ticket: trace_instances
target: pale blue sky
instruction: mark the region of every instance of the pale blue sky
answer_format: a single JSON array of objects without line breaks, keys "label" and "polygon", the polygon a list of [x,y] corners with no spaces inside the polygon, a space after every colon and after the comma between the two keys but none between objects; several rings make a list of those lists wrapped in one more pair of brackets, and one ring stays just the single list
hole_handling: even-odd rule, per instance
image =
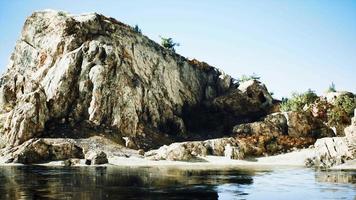
[{"label": "pale blue sky", "polygon": [[67,11],[73,13],[97,12],[117,19],[130,25],[138,24],[145,35],[158,42],[159,35],[172,37],[182,45],[176,51],[186,57],[199,59],[219,68],[236,78],[244,74],[257,73],[270,90],[274,92],[276,97],[288,96],[294,91],[301,92],[311,88],[320,94],[325,91],[329,84],[333,81],[338,89],[356,92],[356,0],[336,0],[332,1],[324,0],[250,0],[246,1],[180,0],[173,1],[161,0],[100,1],[80,0],[53,1],[23,0],[0,0],[0,69],[3,73],[25,20],[33,11],[49,8]]}]

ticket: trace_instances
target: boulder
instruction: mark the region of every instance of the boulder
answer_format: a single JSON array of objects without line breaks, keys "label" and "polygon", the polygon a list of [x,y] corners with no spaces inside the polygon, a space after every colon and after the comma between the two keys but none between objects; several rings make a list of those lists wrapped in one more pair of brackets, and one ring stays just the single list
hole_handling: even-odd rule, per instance
[{"label": "boulder", "polygon": [[198,158],[196,157],[201,157],[209,155],[224,156],[225,154],[225,147],[229,144],[234,146],[238,145],[238,141],[233,138],[220,138],[216,139],[201,141],[188,142],[174,143],[169,145],[165,145],[156,150],[152,150],[145,153],[145,157],[149,159],[156,160],[173,160],[188,161]]},{"label": "boulder", "polygon": [[152,150],[145,153],[145,157],[149,159],[156,160],[162,160],[183,161],[189,161],[199,155],[206,155],[207,149],[201,142],[185,142],[181,143],[174,143],[170,145],[169,146],[165,145],[156,150]]},{"label": "boulder", "polygon": [[240,124],[233,127],[233,134],[238,135],[267,135],[274,136],[287,135],[288,131],[287,120],[283,114],[279,113],[277,113],[266,116],[263,121],[254,122],[252,123]]},{"label": "boulder", "polygon": [[85,159],[86,159],[85,163],[89,165],[99,165],[108,163],[108,159],[106,153],[102,151],[90,151],[85,154]]},{"label": "boulder", "polygon": [[239,86],[237,90],[232,90],[223,95],[219,96],[214,99],[212,103],[213,107],[219,110],[229,111],[233,116],[246,116],[261,113],[265,113],[272,105],[272,98],[264,84],[256,80],[252,80],[244,82]]},{"label": "boulder", "polygon": [[331,138],[326,138],[318,139],[314,145],[315,147],[315,157],[312,158],[314,167],[319,167],[328,168],[333,166],[342,164],[347,160],[349,160],[353,158],[352,152],[349,150],[347,142],[345,137],[335,137]]},{"label": "boulder", "polygon": [[73,140],[67,139],[54,139],[42,138],[40,139],[31,139],[25,142],[21,145],[9,149],[4,153],[10,156],[9,160],[13,161],[15,163],[31,164],[51,161],[64,160],[74,158],[84,158],[83,152],[81,147],[77,146]]}]

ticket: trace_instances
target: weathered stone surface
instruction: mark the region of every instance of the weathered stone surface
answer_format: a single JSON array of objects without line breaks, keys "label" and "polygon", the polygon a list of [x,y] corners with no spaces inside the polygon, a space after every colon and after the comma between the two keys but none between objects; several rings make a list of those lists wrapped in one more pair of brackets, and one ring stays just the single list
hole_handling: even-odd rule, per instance
[{"label": "weathered stone surface", "polygon": [[[189,60],[161,46],[124,24],[113,19],[98,14],[72,15],[66,13],[47,10],[33,13],[26,21],[20,38],[17,43],[6,72],[0,80],[0,118],[6,120],[0,122],[1,146],[16,146],[34,137],[45,137],[48,133],[48,129],[55,128],[60,132],[63,122],[73,130],[78,129],[77,124],[85,121],[94,128],[103,127],[114,135],[145,138],[150,138],[152,133],[171,135],[171,138],[184,136],[189,137],[188,133],[194,132],[194,124],[188,124],[192,119],[193,108],[205,105],[215,114],[206,118],[206,124],[228,122],[220,127],[213,125],[214,130],[225,131],[236,119],[253,118],[257,115],[261,115],[271,105],[272,99],[265,86],[257,81],[244,83],[239,86],[227,75],[215,68],[195,60]],[[205,117],[204,112],[197,112],[201,119]],[[195,127],[205,127],[199,124]],[[139,149],[144,147],[137,144]]]},{"label": "weathered stone surface", "polygon": [[28,164],[59,160],[64,160],[72,158],[84,158],[83,151],[80,147],[76,145],[74,141],[69,139],[52,139],[42,138],[40,139],[31,139],[23,143],[23,144],[10,149],[5,152],[6,155],[11,155],[11,161],[18,163]]},{"label": "weathered stone surface", "polygon": [[64,166],[70,167],[71,166],[79,165],[81,160],[79,159],[68,159],[63,161]]},{"label": "weathered stone surface", "polygon": [[265,86],[258,81],[254,80],[250,80],[252,81],[247,81],[242,83],[238,88],[238,89],[214,99],[213,104],[216,107],[222,110],[228,110],[234,114],[235,116],[239,116],[248,115],[252,113],[262,112],[264,108],[265,109],[269,108],[272,104],[272,98]]},{"label": "weathered stone surface", "polygon": [[356,159],[356,108],[354,112],[354,116],[351,120],[351,125],[345,128],[345,137],[349,150],[352,155],[352,157]]},{"label": "weathered stone surface", "polygon": [[242,159],[246,156],[244,156],[244,152],[242,148],[237,146],[232,146],[229,144],[228,143],[225,147],[224,154],[225,157],[232,159]]},{"label": "weathered stone surface", "polygon": [[237,125],[233,127],[233,134],[240,135],[244,134],[247,135],[265,135],[274,136],[287,135],[288,133],[288,129],[287,120],[285,116],[281,113],[275,113],[277,114],[273,114],[266,116],[264,120],[256,122]]},{"label": "weathered stone surface", "polygon": [[331,128],[330,128],[320,120],[313,117],[310,113],[306,112],[287,112],[285,113],[276,113],[266,116],[263,121],[259,121],[251,123],[240,124],[233,127],[233,133],[237,135],[262,135],[275,136],[288,135],[294,137],[311,137],[316,138],[327,137],[331,137],[335,135]]},{"label": "weathered stone surface", "polygon": [[318,138],[327,137],[331,137],[335,136],[335,134],[332,129],[325,124],[320,120],[312,116],[311,113],[305,112],[286,112],[285,115],[287,119],[288,129],[288,135],[296,137],[311,137]]},{"label": "weathered stone surface", "polygon": [[48,118],[48,111],[46,105],[46,98],[45,94],[43,90],[34,86],[29,84],[35,88],[31,88],[29,93],[23,95],[16,100],[16,104],[10,112],[4,114],[5,118],[1,123],[3,123],[3,130],[2,140],[3,144],[9,144],[18,145],[29,139],[39,136],[45,127],[45,123]]},{"label": "weathered stone surface", "polygon": [[[316,141],[315,145],[315,156],[307,160],[307,166],[311,167],[311,166],[327,168],[345,163],[348,160],[356,159],[356,116],[354,116],[351,121],[351,125],[345,129],[345,137],[341,137],[323,138]],[[356,114],[356,109],[355,112]]]},{"label": "weathered stone surface", "polygon": [[145,157],[149,159],[158,160],[173,160],[188,161],[193,159],[199,156],[213,155],[220,156],[225,156],[225,148],[228,144],[232,146],[238,146],[238,141],[233,138],[218,138],[220,139],[215,139],[203,141],[185,142],[178,143],[174,143],[168,146],[167,145],[163,146],[156,150],[152,150],[145,153]]},{"label": "weathered stone surface", "polygon": [[317,138],[334,135],[333,131],[320,120],[313,117],[306,113],[292,112],[287,113],[276,113],[266,116],[263,121],[259,121],[251,123],[242,124],[234,126],[233,133],[239,140],[243,141],[250,146],[254,148],[249,151],[252,156],[270,155],[287,152],[295,148],[304,148],[314,144]]},{"label": "weathered stone surface", "polygon": [[302,136],[288,135],[288,124],[284,114],[280,113],[269,115],[262,121],[238,125],[233,128],[234,137],[213,139],[201,141],[174,143],[168,146],[164,146],[156,150],[149,151],[144,155],[147,157],[156,160],[164,159],[171,160],[190,160],[200,156],[212,155],[219,156],[225,156],[234,159],[243,159],[249,157],[255,157],[271,155],[288,152],[296,148],[305,148],[315,143],[316,139],[315,135],[311,134],[304,134],[307,136]]},{"label": "weathered stone surface", "polygon": [[90,163],[92,165],[99,165],[108,163],[108,159],[106,153],[102,151],[90,151],[85,154],[86,163]]},{"label": "weathered stone surface", "polygon": [[205,154],[206,156],[207,148],[206,149],[201,142],[184,142],[182,143],[174,143],[170,145],[169,146],[165,145],[156,150],[152,150],[145,153],[145,157],[149,159],[156,160],[160,160],[187,161],[191,160],[196,156]]},{"label": "weathered stone surface", "polygon": [[324,167],[328,168],[332,166],[341,164],[345,162],[345,161],[353,158],[352,154],[349,150],[346,139],[345,137],[335,137],[331,138],[324,138],[317,140],[317,141],[314,146],[315,146],[315,157],[313,158],[315,167]]}]

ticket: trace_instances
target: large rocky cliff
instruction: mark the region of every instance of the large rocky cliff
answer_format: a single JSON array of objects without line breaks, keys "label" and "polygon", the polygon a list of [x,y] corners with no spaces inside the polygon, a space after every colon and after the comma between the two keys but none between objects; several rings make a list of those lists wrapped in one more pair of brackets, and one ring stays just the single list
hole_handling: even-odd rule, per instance
[{"label": "large rocky cliff", "polygon": [[193,138],[209,138],[229,134],[234,125],[244,122],[251,122],[266,114],[272,105],[272,98],[264,85],[257,81],[249,81],[240,85],[234,82],[232,78],[221,71],[203,62],[187,59],[170,50],[166,49],[130,27],[113,19],[98,14],[72,15],[66,13],[48,10],[33,13],[26,21],[6,71],[1,80],[0,104],[1,116],[0,124],[1,146],[8,147],[20,145],[33,138],[47,137],[56,138],[75,138],[88,137],[88,134],[109,136],[113,138],[120,138],[127,136],[141,139],[136,146],[147,149],[164,142]]}]

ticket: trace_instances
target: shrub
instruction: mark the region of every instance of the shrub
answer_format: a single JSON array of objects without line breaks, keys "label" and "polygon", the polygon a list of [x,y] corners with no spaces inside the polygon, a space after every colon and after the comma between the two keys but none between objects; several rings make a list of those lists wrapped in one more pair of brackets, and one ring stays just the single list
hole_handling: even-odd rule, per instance
[{"label": "shrub", "polygon": [[336,98],[334,103],[335,107],[339,107],[341,110],[345,111],[346,114],[350,117],[352,117],[354,110],[356,107],[356,98],[355,96],[347,95],[341,95]]},{"label": "shrub", "polygon": [[175,48],[176,46],[180,46],[180,44],[179,43],[175,43],[172,38],[165,38],[160,36],[161,40],[161,45],[166,48],[175,52]]},{"label": "shrub", "polygon": [[308,106],[314,102],[318,97],[315,93],[315,92],[310,89],[308,91],[300,94],[298,93],[294,93],[292,94],[292,98],[289,99],[285,98],[282,100],[281,107],[281,111],[287,112],[288,111],[303,111],[303,109],[306,105]]},{"label": "shrub", "polygon": [[58,14],[60,16],[66,16],[66,13],[62,11],[59,11]]},{"label": "shrub", "polygon": [[351,121],[351,116],[352,118],[354,110],[356,107],[356,97],[349,95],[339,95],[335,100],[332,107],[329,109],[327,114],[328,120],[327,122],[329,126],[335,126],[338,133],[342,133],[345,127],[349,125]]}]

